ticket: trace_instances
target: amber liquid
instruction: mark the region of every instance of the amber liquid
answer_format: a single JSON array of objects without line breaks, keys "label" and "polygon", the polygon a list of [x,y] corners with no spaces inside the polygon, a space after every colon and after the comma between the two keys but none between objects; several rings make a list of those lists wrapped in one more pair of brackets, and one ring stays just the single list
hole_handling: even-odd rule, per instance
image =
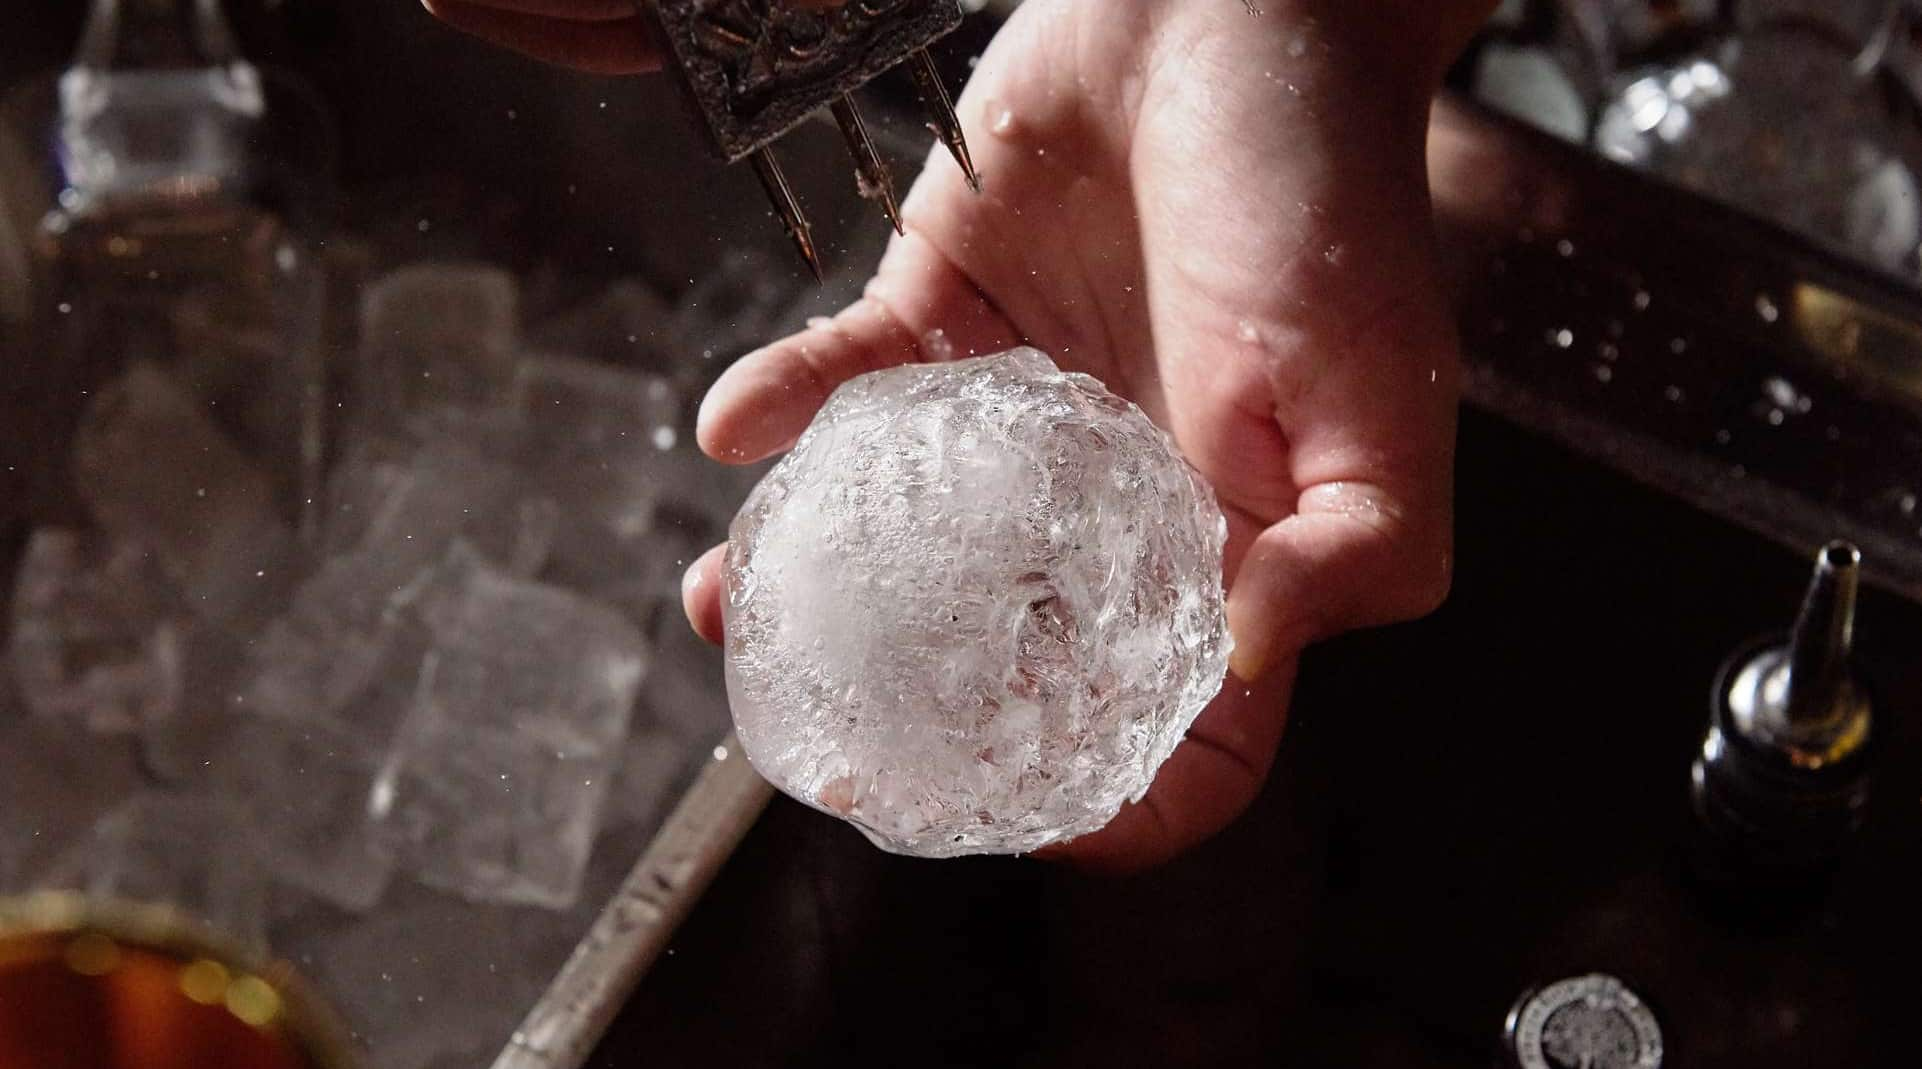
[{"label": "amber liquid", "polygon": [[231,955],[192,948],[189,936],[160,937],[83,921],[41,930],[20,927],[0,932],[0,1069],[353,1069],[330,1026],[273,966],[250,970]]}]

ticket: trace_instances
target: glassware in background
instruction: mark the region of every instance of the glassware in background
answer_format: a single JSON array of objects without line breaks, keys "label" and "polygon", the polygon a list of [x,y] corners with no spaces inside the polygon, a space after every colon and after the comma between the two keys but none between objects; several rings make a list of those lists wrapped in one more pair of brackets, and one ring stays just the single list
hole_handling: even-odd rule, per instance
[{"label": "glassware in background", "polygon": [[324,114],[304,88],[242,57],[216,0],[94,0],[74,60],[64,71],[8,98],[1,141],[0,312],[10,339],[8,384],[0,397],[6,467],[17,475],[33,532],[12,608],[8,650],[29,712],[83,729],[134,732],[196,697],[187,683],[207,632],[239,628],[248,608],[282,587],[289,555],[314,531],[323,458],[322,279],[316,256],[330,203],[332,135]]},{"label": "glassware in background", "polygon": [[337,1022],[280,963],[268,961],[171,907],[51,892],[0,902],[0,1065],[20,1069],[347,1069],[356,1065]]},{"label": "glassware in background", "polygon": [[1508,0],[1492,18],[1472,61],[1472,92],[1486,104],[1574,144],[1586,142],[1611,80],[1621,65],[1639,63],[1703,36],[1718,18],[1719,0]]},{"label": "glassware in background", "polygon": [[1835,5],[1752,0],[1738,8],[1734,29],[1688,56],[1620,74],[1595,127],[1594,147],[1606,157],[1751,212],[1887,271],[1914,277],[1922,238],[1922,205],[1918,205],[1917,160],[1922,157],[1914,101],[1881,63],[1902,5],[1889,1]]}]

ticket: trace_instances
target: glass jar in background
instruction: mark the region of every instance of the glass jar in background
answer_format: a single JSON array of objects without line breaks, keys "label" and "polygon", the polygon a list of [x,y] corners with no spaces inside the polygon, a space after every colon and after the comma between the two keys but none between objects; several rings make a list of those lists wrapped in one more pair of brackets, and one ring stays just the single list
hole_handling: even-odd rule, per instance
[{"label": "glass jar in background", "polygon": [[1777,0],[1744,0],[1726,31],[1687,54],[1629,69],[1617,75],[1596,123],[1593,145],[1600,154],[1788,228],[1872,266],[1913,280],[1922,267],[1922,188],[1922,134],[1915,100],[1888,61],[1907,6],[1897,0],[1857,0],[1833,5]]},{"label": "glass jar in background", "polygon": [[312,527],[323,451],[322,280],[316,260],[331,184],[332,136],[321,109],[302,87],[243,58],[216,0],[95,0],[73,62],[55,78],[30,87],[9,101],[4,170],[9,228],[24,249],[0,258],[12,380],[8,396],[9,462],[25,471],[33,525],[80,532],[137,545],[199,616],[231,618],[249,601],[268,572]]},{"label": "glass jar in background", "polygon": [[0,121],[0,354],[9,366],[0,393],[3,540],[0,561],[14,595],[4,634],[17,689],[30,714],[80,730],[137,735],[215,693],[191,680],[229,661],[263,607],[281,598],[295,552],[315,532],[325,441],[321,247],[333,187],[334,132],[316,97],[295,81],[249,62],[240,51],[217,0],[94,0],[71,64],[8,97]]},{"label": "glass jar in background", "polygon": [[323,456],[322,275],[316,264],[332,190],[333,132],[314,96],[241,55],[217,0],[94,0],[71,64],[0,103],[0,534],[0,645],[0,806],[11,837],[0,849],[0,1066],[328,1068],[345,1065],[288,975],[264,950],[265,886],[237,837],[259,814],[223,817],[175,800],[154,782],[151,742],[223,698],[215,681],[244,647],[260,607],[278,600],[290,559],[312,530]]},{"label": "glass jar in background", "polygon": [[1470,82],[1472,93],[1485,104],[1572,143],[1586,143],[1616,73],[1623,67],[1649,62],[1655,57],[1682,50],[1710,35],[1721,23],[1725,0],[1506,0],[1487,24],[1471,59]]}]

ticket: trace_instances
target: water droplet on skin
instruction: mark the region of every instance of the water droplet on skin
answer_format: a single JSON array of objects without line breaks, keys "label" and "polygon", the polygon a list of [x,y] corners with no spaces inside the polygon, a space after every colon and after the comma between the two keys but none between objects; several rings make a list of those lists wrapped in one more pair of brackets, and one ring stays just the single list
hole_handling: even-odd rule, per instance
[{"label": "water droplet on skin", "polygon": [[1338,266],[1345,257],[1345,246],[1339,242],[1329,246],[1323,253],[1324,260],[1331,266]]},{"label": "water droplet on skin", "polygon": [[833,319],[823,316],[814,316],[809,318],[806,322],[807,327],[812,330],[824,330],[831,329],[833,325]]},{"label": "water droplet on skin", "polygon": [[1248,320],[1241,320],[1237,328],[1237,336],[1243,342],[1251,344],[1258,343],[1260,339],[1259,330],[1253,322]]},{"label": "water droplet on skin", "polygon": [[996,136],[1009,137],[1013,134],[1016,124],[1014,112],[1007,108],[1002,108],[997,113],[990,126],[990,132]]},{"label": "water droplet on skin", "polygon": [[1776,323],[1780,316],[1779,308],[1771,297],[1765,293],[1759,293],[1756,298],[1755,305],[1757,315],[1766,323]]},{"label": "water droplet on skin", "polygon": [[1286,47],[1287,55],[1291,58],[1301,58],[1305,56],[1308,50],[1308,42],[1305,34],[1298,33],[1290,37]]},{"label": "water droplet on skin", "polygon": [[923,336],[921,343],[923,350],[931,360],[938,362],[953,361],[955,354],[954,345],[942,329],[933,329]]}]

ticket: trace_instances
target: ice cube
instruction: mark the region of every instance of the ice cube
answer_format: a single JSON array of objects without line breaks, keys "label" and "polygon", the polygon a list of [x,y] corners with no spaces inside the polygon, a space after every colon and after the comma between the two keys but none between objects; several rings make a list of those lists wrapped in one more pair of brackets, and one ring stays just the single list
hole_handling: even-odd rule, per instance
[{"label": "ice cube", "polygon": [[406,470],[391,482],[388,493],[376,503],[359,546],[361,555],[378,555],[379,566],[404,581],[446,552],[456,540],[463,541],[503,567],[524,575],[537,571],[547,554],[558,518],[554,506],[539,501],[548,494],[511,460],[485,454],[467,443],[447,437],[428,441],[410,458]]},{"label": "ice cube", "polygon": [[370,1064],[386,1069],[440,1069],[443,1065],[485,1066],[563,963],[577,931],[559,932],[551,913],[479,905],[417,887],[397,884],[380,910],[342,928],[300,941],[311,946],[315,977],[368,1051]]},{"label": "ice cube", "polygon": [[84,415],[73,449],[75,486],[100,526],[111,535],[148,546],[196,615],[226,620],[284,588],[294,547],[293,531],[276,509],[272,483],[261,466],[242,452],[208,417],[199,400],[154,363],[139,360],[97,394]]},{"label": "ice cube", "polygon": [[92,896],[173,907],[252,948],[264,948],[268,884],[246,810],[235,801],[146,792],[133,797],[102,817],[85,835],[68,847],[38,882],[42,887],[77,890]]},{"label": "ice cube", "polygon": [[246,801],[262,849],[275,878],[347,909],[366,910],[378,901],[394,870],[394,850],[381,828],[375,788],[387,753],[377,741],[336,721],[319,718],[293,719],[263,714],[234,721],[219,755],[207,763],[207,783],[222,795]]},{"label": "ice cube", "polygon": [[424,608],[434,647],[422,663],[419,696],[403,726],[401,746],[382,790],[389,799],[389,826],[403,840],[407,859],[427,883],[476,899],[565,908],[577,894],[646,664],[644,637],[618,613],[557,588],[522,581],[484,565],[470,571],[461,590]]},{"label": "ice cube", "polygon": [[511,388],[518,346],[518,291],[514,276],[503,270],[475,262],[423,263],[393,271],[367,287],[362,300],[360,369],[356,388],[357,420],[393,430],[401,429],[412,414],[444,407],[482,409],[500,406]]},{"label": "ice cube", "polygon": [[684,406],[676,386],[660,375],[639,373],[596,362],[561,356],[534,356],[520,362],[514,385],[515,405],[535,437],[549,447],[586,453],[609,448],[617,452],[658,450],[663,427],[678,436]]},{"label": "ice cube", "polygon": [[9,661],[26,706],[35,714],[98,732],[135,731],[147,720],[171,715],[181,699],[182,649],[188,622],[178,598],[149,552],[138,545],[74,530],[46,528],[34,532],[24,552],[14,586]]},{"label": "ice cube", "polygon": [[613,283],[595,297],[541,323],[528,332],[528,347],[538,351],[571,353],[621,367],[672,372],[675,344],[671,306],[650,283],[640,279],[622,279]]}]

